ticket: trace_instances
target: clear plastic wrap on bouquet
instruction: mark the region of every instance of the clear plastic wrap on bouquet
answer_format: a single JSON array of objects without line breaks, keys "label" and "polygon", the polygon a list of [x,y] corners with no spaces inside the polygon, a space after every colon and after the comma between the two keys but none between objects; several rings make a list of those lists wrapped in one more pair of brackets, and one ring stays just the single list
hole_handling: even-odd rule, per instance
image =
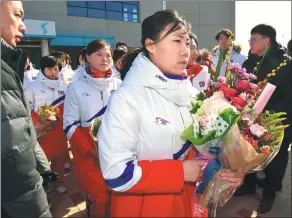
[{"label": "clear plastic wrap on bouquet", "polygon": [[[279,145],[275,146],[272,152],[268,154],[262,153],[258,153],[254,147],[245,139],[241,133],[237,124],[235,124],[217,146],[220,148],[220,152],[218,155],[218,161],[220,162],[221,168],[212,178],[209,182],[207,186],[202,193],[198,196],[198,204],[202,207],[206,207],[207,205],[211,205],[210,217],[216,217],[216,209],[218,206],[223,207],[228,200],[234,195],[235,189],[230,188],[226,182],[222,180],[219,174],[223,170],[227,169],[243,174],[255,172],[263,170],[270,162],[276,155],[280,151],[281,142]],[[282,138],[283,141],[283,135]]]}]

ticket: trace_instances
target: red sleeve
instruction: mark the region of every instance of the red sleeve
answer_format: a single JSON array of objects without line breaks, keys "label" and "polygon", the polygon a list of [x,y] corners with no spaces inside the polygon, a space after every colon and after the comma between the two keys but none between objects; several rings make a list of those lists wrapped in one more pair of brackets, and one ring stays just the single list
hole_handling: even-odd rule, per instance
[{"label": "red sleeve", "polygon": [[138,164],[142,169],[142,177],[138,183],[127,192],[142,193],[179,193],[183,190],[184,184],[184,174],[183,169],[182,162],[178,160],[158,160],[154,161],[139,161]]},{"label": "red sleeve", "polygon": [[38,121],[39,120],[38,117],[37,113],[36,113],[32,111],[31,114],[32,120],[34,124],[35,125]]},{"label": "red sleeve", "polygon": [[75,131],[70,140],[69,140],[71,145],[79,151],[83,156],[85,155],[93,149],[95,145],[94,142],[93,138],[90,135],[83,132],[80,127],[77,127],[75,130]]}]

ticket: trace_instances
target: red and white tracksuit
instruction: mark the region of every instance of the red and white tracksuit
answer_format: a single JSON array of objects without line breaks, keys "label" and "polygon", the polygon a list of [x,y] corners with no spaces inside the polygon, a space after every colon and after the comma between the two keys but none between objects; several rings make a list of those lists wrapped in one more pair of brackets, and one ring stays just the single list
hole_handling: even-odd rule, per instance
[{"label": "red and white tracksuit", "polygon": [[51,105],[59,109],[61,117],[60,121],[52,129],[47,131],[46,135],[38,140],[45,153],[47,157],[52,163],[52,170],[58,172],[60,179],[60,183],[64,183],[64,156],[68,151],[67,140],[66,136],[63,131],[63,111],[65,95],[67,88],[62,82],[61,80],[51,80],[45,77],[41,71],[40,71],[35,82],[30,85],[25,91],[25,93],[30,103],[32,111],[32,119],[35,124],[39,121],[38,112],[39,107],[45,105]]},{"label": "red and white tracksuit", "polygon": [[106,111],[98,134],[100,166],[107,185],[113,190],[111,204],[111,216],[116,217],[192,217],[193,211],[192,199],[195,187],[191,184],[185,183],[182,160],[192,159],[193,151],[190,144],[181,139],[181,132],[194,122],[189,111],[190,97],[195,97],[198,92],[192,87],[187,77],[179,75],[177,76],[164,74],[141,52],[134,61],[121,87],[112,95]]},{"label": "red and white tracksuit", "polygon": [[91,154],[92,150],[97,149],[90,131],[91,126],[94,119],[102,116],[106,109],[108,101],[112,92],[116,90],[120,86],[121,82],[120,80],[112,76],[108,78],[95,78],[87,73],[84,68],[80,73],[80,78],[70,85],[67,92],[64,107],[64,130],[71,144],[76,174],[79,181],[79,183],[87,194],[92,203],[91,208],[90,207],[92,217],[100,216],[101,217],[108,216],[108,211],[110,199],[109,190],[102,176],[99,164]]}]

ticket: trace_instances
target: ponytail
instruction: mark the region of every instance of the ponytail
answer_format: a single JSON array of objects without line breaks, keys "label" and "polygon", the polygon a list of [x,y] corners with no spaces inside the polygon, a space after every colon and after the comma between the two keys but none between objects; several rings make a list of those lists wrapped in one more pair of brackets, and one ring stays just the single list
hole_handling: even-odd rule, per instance
[{"label": "ponytail", "polygon": [[123,65],[122,69],[120,73],[121,73],[121,78],[123,81],[127,73],[130,69],[132,65],[132,64],[137,56],[138,56],[139,53],[142,52],[142,49],[138,48],[140,49],[136,49],[131,53],[127,54],[123,59]]}]

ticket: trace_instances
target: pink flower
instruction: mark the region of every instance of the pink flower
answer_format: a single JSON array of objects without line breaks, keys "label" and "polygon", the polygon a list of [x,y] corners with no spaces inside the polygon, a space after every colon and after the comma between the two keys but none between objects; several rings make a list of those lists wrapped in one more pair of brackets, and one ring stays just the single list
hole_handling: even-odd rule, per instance
[{"label": "pink flower", "polygon": [[199,121],[200,126],[205,127],[206,127],[209,121],[209,120],[207,116],[199,116],[198,118],[197,116],[198,123]]},{"label": "pink flower", "polygon": [[253,124],[250,126],[250,130],[253,135],[259,138],[266,132],[268,131],[263,127],[258,124]]},{"label": "pink flower", "polygon": [[249,79],[254,80],[258,79],[256,78],[258,77],[253,74],[249,74]]},{"label": "pink flower", "polygon": [[218,88],[219,88],[220,84],[221,83],[217,82],[211,81],[211,86]]},{"label": "pink flower", "polygon": [[241,79],[249,79],[249,73],[243,72],[241,75]]},{"label": "pink flower", "polygon": [[243,120],[247,121],[251,121],[252,120],[252,116],[249,114],[243,114],[241,118]]},{"label": "pink flower", "polygon": [[249,83],[251,89],[254,90],[258,87],[257,84],[251,83]]},{"label": "pink flower", "polygon": [[242,100],[246,101],[247,99],[247,93],[244,92],[239,95],[239,96]]},{"label": "pink flower", "polygon": [[226,83],[226,77],[220,76],[216,79],[220,82],[225,83]]},{"label": "pink flower", "polygon": [[249,82],[244,80],[238,80],[238,82],[236,88],[242,91],[248,91],[250,88]]}]

